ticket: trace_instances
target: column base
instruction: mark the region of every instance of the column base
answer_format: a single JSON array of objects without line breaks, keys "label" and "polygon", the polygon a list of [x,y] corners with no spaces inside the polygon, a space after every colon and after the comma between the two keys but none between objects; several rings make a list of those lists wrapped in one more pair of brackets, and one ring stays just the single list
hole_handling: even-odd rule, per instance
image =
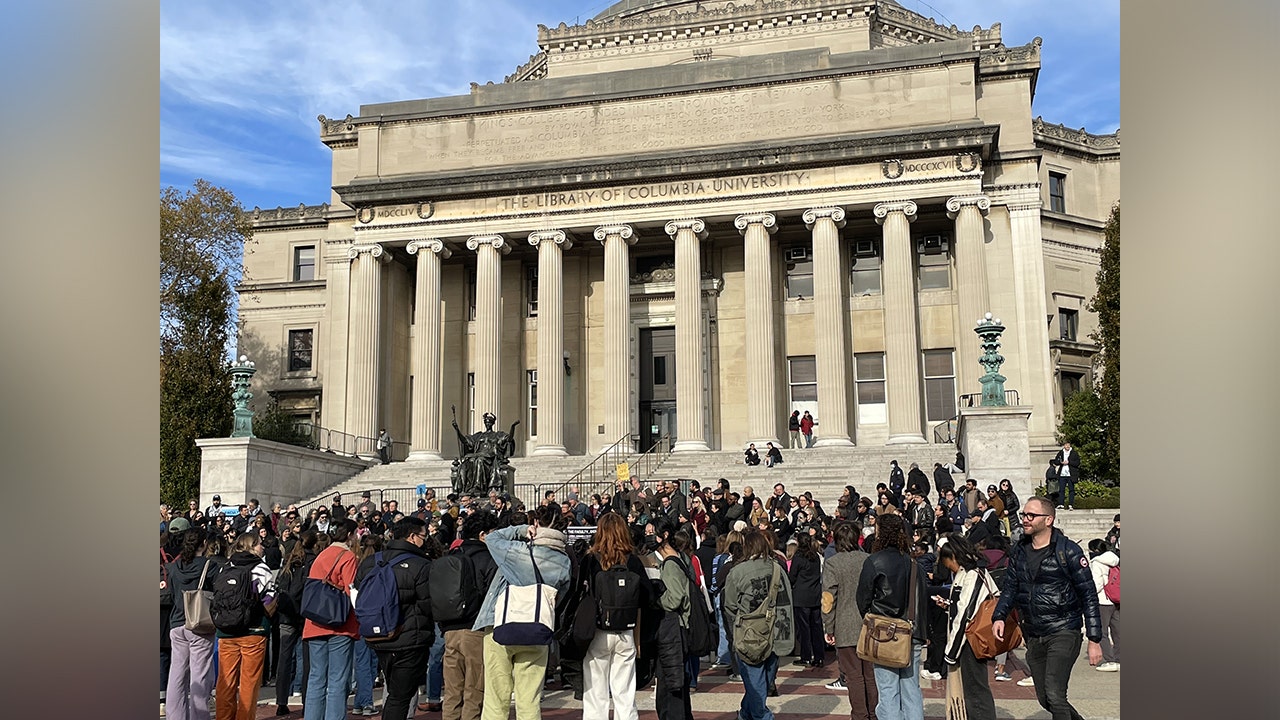
[{"label": "column base", "polygon": [[536,445],[530,456],[533,457],[553,457],[551,456],[559,457],[569,455],[563,445],[540,445]]},{"label": "column base", "polygon": [[418,462],[441,461],[446,460],[437,451],[427,450],[413,450],[407,455],[406,462]]},{"label": "column base", "polygon": [[886,446],[899,445],[916,445],[929,444],[927,440],[920,434],[911,433],[907,434],[891,435],[885,443]]},{"label": "column base", "polygon": [[708,452],[711,450],[704,440],[681,440],[676,442],[672,449],[672,453],[689,452]]},{"label": "column base", "polygon": [[812,446],[816,448],[827,447],[854,447],[854,444],[850,438],[846,437],[819,437]]}]

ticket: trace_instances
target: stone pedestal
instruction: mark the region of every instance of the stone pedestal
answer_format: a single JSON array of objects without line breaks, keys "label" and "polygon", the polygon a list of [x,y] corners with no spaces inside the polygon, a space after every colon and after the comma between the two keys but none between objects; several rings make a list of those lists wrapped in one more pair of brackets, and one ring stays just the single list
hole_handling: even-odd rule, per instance
[{"label": "stone pedestal", "polygon": [[977,407],[961,409],[958,424],[957,447],[966,457],[966,477],[975,479],[979,488],[983,490],[990,484],[998,485],[1000,480],[1008,477],[1021,503],[1034,495],[1034,489],[1042,481],[1034,475],[1031,467],[1028,424],[1033,408],[1029,406],[1007,406],[1003,407]]}]

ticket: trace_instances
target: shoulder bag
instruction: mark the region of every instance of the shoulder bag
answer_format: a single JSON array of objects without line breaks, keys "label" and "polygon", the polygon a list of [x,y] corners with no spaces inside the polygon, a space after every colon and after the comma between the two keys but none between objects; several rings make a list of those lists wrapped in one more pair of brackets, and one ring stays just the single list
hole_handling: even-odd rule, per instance
[{"label": "shoulder bag", "polygon": [[776,601],[781,573],[779,563],[773,562],[771,577],[768,595],[754,611],[737,615],[734,619],[733,646],[740,659],[749,665],[756,666],[763,664],[773,652],[773,634],[776,615]]},{"label": "shoulder bag", "polygon": [[904,618],[895,618],[868,612],[863,619],[863,626],[855,652],[859,658],[877,665],[894,668],[904,668],[911,665],[913,648],[912,639],[917,600],[917,565],[912,559],[909,583],[909,601],[907,611]]},{"label": "shoulder bag", "polygon": [[205,580],[212,561],[205,557],[205,563],[196,589],[182,591],[185,619],[185,629],[200,635],[209,635],[215,632],[215,628],[211,615],[212,598],[213,594],[211,590],[205,590]]},{"label": "shoulder bag", "polygon": [[352,610],[353,602],[347,591],[328,582],[328,576],[343,557],[343,553],[338,553],[330,569],[319,578],[308,577],[304,583],[300,613],[305,618],[319,625],[332,629],[340,628],[345,624]]},{"label": "shoulder bag", "polygon": [[493,633],[494,642],[506,646],[529,646],[550,645],[553,640],[557,589],[552,585],[545,584],[530,546],[528,550],[537,582],[532,585],[508,585],[497,598],[494,606],[495,618]]},{"label": "shoulder bag", "polygon": [[[981,660],[989,659],[1018,647],[1022,641],[1022,635],[1017,619],[1017,609],[1011,610],[1005,621],[1003,639],[997,639],[992,631],[993,613],[999,601],[999,589],[992,590],[990,576],[986,571],[979,570],[982,581],[988,588],[990,596],[979,605],[965,628],[965,637],[976,659]],[[980,586],[976,582],[973,597],[976,601]]]}]

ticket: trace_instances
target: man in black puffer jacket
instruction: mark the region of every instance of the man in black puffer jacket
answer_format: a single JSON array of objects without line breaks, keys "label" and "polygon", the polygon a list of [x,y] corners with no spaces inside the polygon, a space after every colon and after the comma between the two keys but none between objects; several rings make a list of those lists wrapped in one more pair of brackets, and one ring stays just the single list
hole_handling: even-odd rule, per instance
[{"label": "man in black puffer jacket", "polygon": [[[385,674],[386,694],[382,717],[388,720],[404,720],[408,717],[412,698],[426,673],[434,640],[434,623],[430,607],[429,562],[422,549],[427,536],[426,524],[420,518],[409,516],[396,521],[392,528],[392,539],[382,553],[384,559],[392,563],[399,599],[401,622],[399,633],[393,639],[372,643]],[[374,569],[376,555],[370,555],[358,567],[355,579],[356,587]]]},{"label": "man in black puffer jacket", "polygon": [[1072,668],[1079,654],[1082,624],[1087,637],[1089,662],[1096,667],[1102,658],[1101,645],[1102,627],[1099,607],[1087,556],[1078,545],[1053,526],[1056,519],[1054,505],[1043,497],[1033,497],[1025,502],[1020,518],[1024,535],[1012,552],[993,618],[993,633],[999,638],[1003,637],[1005,619],[1015,606],[1027,647],[1027,656],[1039,703],[1050,712],[1053,720],[1077,720],[1082,717],[1067,700],[1067,688]]}]

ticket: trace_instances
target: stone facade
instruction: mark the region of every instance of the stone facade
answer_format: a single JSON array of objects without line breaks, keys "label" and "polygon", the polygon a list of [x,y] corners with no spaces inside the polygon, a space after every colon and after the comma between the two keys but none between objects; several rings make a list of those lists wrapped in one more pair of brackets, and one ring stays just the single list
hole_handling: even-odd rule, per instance
[{"label": "stone facade", "polygon": [[275,397],[299,417],[355,436],[372,437],[383,426],[412,444],[412,460],[454,456],[450,407],[467,433],[492,411],[503,428],[520,418],[518,454],[589,454],[633,433],[644,443],[670,432],[679,451],[740,448],[749,441],[785,440],[790,408],[811,409],[820,445],[931,443],[967,394],[980,392],[974,322],[988,310],[1006,321],[1003,375],[1027,407],[1030,453],[1049,449],[1063,393],[1088,376],[1095,320],[1088,311],[1105,220],[1119,193],[1119,137],[1068,129],[1031,116],[1041,40],[1005,47],[998,25],[966,31],[947,28],[887,1],[765,0],[741,3],[628,0],[579,26],[540,27],[538,52],[502,84],[474,85],[468,95],[369,105],[339,121],[320,117],[320,139],[333,151],[333,193],[325,205],[255,212],[257,248],[245,258],[252,283],[242,287],[240,351],[258,362],[254,394]]}]

